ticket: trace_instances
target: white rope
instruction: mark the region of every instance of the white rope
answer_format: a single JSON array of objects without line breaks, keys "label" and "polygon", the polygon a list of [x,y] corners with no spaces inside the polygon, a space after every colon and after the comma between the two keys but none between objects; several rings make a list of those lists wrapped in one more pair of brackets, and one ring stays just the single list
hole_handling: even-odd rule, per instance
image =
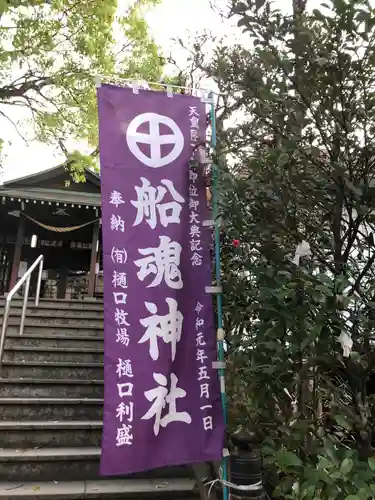
[{"label": "white rope", "polygon": [[215,479],[204,484],[207,488],[209,485],[208,496],[210,496],[212,489],[216,483],[219,483],[225,486],[235,490],[242,491],[257,491],[263,488],[263,485],[262,480],[256,483],[248,485],[237,485],[229,481],[225,480],[221,477],[222,475],[222,471],[220,467],[220,478]]}]

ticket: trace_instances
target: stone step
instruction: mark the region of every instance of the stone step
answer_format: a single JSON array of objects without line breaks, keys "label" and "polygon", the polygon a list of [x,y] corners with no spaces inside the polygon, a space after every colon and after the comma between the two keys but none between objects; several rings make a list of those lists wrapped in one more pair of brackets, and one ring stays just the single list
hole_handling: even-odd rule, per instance
[{"label": "stone step", "polygon": [[2,378],[23,378],[27,377],[32,378],[71,378],[89,380],[90,378],[99,379],[103,378],[103,363],[97,363],[49,362],[27,361],[22,362],[16,361],[3,361],[2,365],[1,374]]},{"label": "stone step", "polygon": [[118,500],[122,499],[133,500],[142,500],[146,499],[155,500],[194,500],[200,498],[193,479],[185,478],[171,478],[167,480],[159,479],[101,479],[82,481],[18,482],[0,482],[0,500],[66,500],[91,499],[102,500],[107,499]]},{"label": "stone step", "polygon": [[29,347],[60,348],[75,348],[79,349],[84,348],[104,350],[104,339],[102,338],[79,335],[80,334],[67,336],[59,334],[45,334],[41,335],[33,334],[24,334],[21,336],[17,333],[8,333],[6,337],[6,347]]},{"label": "stone step", "polygon": [[[42,323],[35,325],[26,319],[24,333],[26,336],[27,334],[40,336],[49,335],[60,335],[72,337],[73,336],[86,336],[103,338],[103,328],[99,328],[96,326],[67,325],[63,323],[49,324]],[[8,324],[7,334],[19,334],[19,322],[16,324]]]},{"label": "stone step", "polygon": [[99,363],[103,363],[104,354],[102,349],[82,348],[78,349],[75,347],[52,347],[48,348],[44,347],[24,346],[18,347],[6,347],[4,354],[4,361],[15,361],[22,362],[26,361],[31,362],[59,362],[90,363],[94,362]]},{"label": "stone step", "polygon": [[101,443],[102,425],[102,421],[4,421],[0,423],[0,448],[12,448],[16,449],[25,448],[58,447],[75,447],[96,446],[100,447]]},{"label": "stone step", "polygon": [[56,379],[17,378],[13,379],[1,379],[0,386],[0,397],[10,398],[14,397],[23,398],[46,398],[50,397],[59,398],[83,398],[87,397],[98,398],[102,398],[104,394],[104,381],[91,379],[87,380],[81,379]]},{"label": "stone step", "polygon": [[90,447],[74,448],[9,449],[4,449],[0,450],[0,481],[41,481],[56,480],[60,481],[69,480],[75,480],[94,479],[99,476],[98,460],[100,456],[100,448],[94,447]]},{"label": "stone step", "polygon": [[[0,481],[13,481],[17,482],[30,481],[42,481],[91,480],[99,478],[99,462],[101,451],[100,447],[62,447],[60,448],[43,448],[11,449],[5,448],[0,451]],[[185,477],[191,477],[192,473],[190,467],[181,466],[179,467],[168,467],[161,469],[157,469],[127,476],[130,478],[134,477],[139,478],[156,478],[161,479]]]},{"label": "stone step", "polygon": [[[103,309],[99,310],[86,309],[80,308],[65,308],[57,309],[52,307],[48,308],[42,307],[37,307],[28,307],[26,313],[26,318],[31,317],[51,317],[51,315],[55,316],[56,314],[60,317],[64,317],[71,316],[80,319],[86,317],[95,317],[99,319],[103,319],[104,314]],[[12,305],[9,317],[20,317],[22,312],[22,307],[16,307]],[[3,316],[4,312],[4,308],[0,308],[0,316]]]},{"label": "stone step", "polygon": [[[87,328],[92,328],[103,329],[104,325],[103,318],[99,318],[94,314],[88,315],[87,313],[84,317],[80,317],[73,315],[61,315],[56,312],[48,315],[31,317],[32,316],[27,316],[25,320],[25,325],[30,326],[39,326],[43,325],[44,327],[48,326],[63,325],[64,327]],[[21,317],[9,315],[8,325],[19,326]],[[1,316],[0,326],[3,321],[3,316]]]},{"label": "stone step", "polygon": [[94,420],[102,420],[103,412],[103,398],[55,398],[51,397],[41,398],[14,398],[16,397],[8,398],[2,397],[0,400],[0,413],[2,421],[25,421],[48,420],[52,421],[71,420],[85,421]]},{"label": "stone step", "polygon": [[[43,309],[49,310],[50,309],[55,311],[60,310],[66,309],[92,311],[103,311],[103,301],[79,300],[73,300],[71,301],[55,299],[56,300],[48,299],[40,299],[39,303],[38,308]],[[23,304],[23,299],[12,298],[11,305],[12,309],[15,307],[22,308]],[[0,297],[0,308],[4,309],[5,305],[5,299]],[[28,300],[28,307],[35,307],[35,300]]]}]

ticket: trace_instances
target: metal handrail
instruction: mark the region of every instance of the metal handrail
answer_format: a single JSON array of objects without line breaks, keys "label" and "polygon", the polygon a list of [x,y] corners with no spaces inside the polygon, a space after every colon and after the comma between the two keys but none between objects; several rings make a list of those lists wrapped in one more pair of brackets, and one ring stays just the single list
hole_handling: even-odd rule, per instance
[{"label": "metal handrail", "polygon": [[38,306],[39,302],[43,268],[44,256],[40,255],[32,265],[12,289],[7,296],[6,299],[2,328],[0,340],[0,373],[1,371],[5,342],[9,317],[12,298],[15,294],[22,286],[26,282],[24,293],[20,327],[19,334],[22,335],[24,330],[25,321],[29,292],[31,275],[36,268],[39,267],[36,295],[35,302],[35,306]]}]

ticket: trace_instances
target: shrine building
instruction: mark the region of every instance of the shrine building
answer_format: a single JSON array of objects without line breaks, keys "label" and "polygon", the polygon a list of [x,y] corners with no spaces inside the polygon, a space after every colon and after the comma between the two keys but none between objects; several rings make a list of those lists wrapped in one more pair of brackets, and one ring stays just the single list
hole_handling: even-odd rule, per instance
[{"label": "shrine building", "polygon": [[[44,256],[41,297],[54,299],[58,298],[67,299],[103,298],[103,282],[101,240],[100,177],[91,171],[86,171],[86,183],[75,183],[63,165],[52,169],[7,182],[0,186],[0,295],[7,294],[40,254]],[[31,297],[35,292],[37,273],[33,273],[30,290]]]}]

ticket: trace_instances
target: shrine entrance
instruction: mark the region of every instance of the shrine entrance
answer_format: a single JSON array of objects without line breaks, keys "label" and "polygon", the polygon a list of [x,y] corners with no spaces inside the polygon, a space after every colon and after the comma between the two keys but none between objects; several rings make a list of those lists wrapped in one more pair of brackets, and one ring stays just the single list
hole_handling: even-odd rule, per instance
[{"label": "shrine entrance", "polygon": [[[48,176],[46,172],[4,185],[0,192],[1,201],[0,214],[2,225],[0,232],[0,294],[6,293],[42,253],[44,257],[44,265],[41,294],[42,298],[61,299],[72,299],[83,300],[86,296],[102,298],[103,291],[100,224],[100,180],[90,172],[86,175],[88,180],[94,181],[67,186],[67,173],[58,168]],[[37,277],[34,273],[30,286],[31,297],[35,293]],[[56,184],[66,190],[55,189]],[[28,196],[19,196],[27,191]],[[81,203],[74,203],[78,198]]]},{"label": "shrine entrance", "polygon": [[[37,246],[34,248],[27,244],[22,246],[21,262],[25,269],[29,268],[39,255],[43,253],[44,259],[44,270],[42,284],[42,297],[49,298],[82,299],[87,292],[88,281],[88,277],[90,270],[90,262],[92,243],[87,241],[87,235],[91,239],[92,235],[88,235],[82,230],[78,230],[71,233],[62,234],[33,227],[33,223],[26,222],[26,228],[27,240],[31,241],[32,234],[37,236]],[[32,283],[31,294],[35,291]]]}]

